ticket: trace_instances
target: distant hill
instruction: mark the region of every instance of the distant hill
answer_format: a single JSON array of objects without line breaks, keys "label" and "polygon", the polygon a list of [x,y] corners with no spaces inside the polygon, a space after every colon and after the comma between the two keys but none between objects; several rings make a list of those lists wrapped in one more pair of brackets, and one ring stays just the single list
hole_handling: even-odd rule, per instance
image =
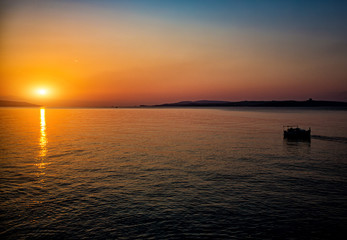
[{"label": "distant hill", "polygon": [[41,106],[25,102],[10,101],[4,100],[0,100],[0,107],[39,107]]},{"label": "distant hill", "polygon": [[[284,101],[241,101],[237,102],[221,101],[212,101],[208,100],[192,101],[185,101],[174,103],[167,103],[159,105],[147,106],[148,107],[347,107],[347,102],[327,101],[322,101],[310,99],[306,101],[296,101],[292,100]],[[145,105],[141,107],[146,107]]]}]

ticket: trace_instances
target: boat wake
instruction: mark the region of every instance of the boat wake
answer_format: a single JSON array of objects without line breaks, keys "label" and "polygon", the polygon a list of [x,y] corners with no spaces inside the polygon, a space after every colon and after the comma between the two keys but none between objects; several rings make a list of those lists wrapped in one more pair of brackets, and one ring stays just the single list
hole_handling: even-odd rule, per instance
[{"label": "boat wake", "polygon": [[327,136],[315,135],[311,135],[311,138],[320,140],[329,141],[344,143],[346,143],[347,145],[347,137],[335,137]]}]

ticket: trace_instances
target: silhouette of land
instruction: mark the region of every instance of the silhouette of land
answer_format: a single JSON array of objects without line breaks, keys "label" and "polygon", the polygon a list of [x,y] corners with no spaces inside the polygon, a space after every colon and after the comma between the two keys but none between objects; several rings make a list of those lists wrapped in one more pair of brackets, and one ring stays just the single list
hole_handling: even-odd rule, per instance
[{"label": "silhouette of land", "polygon": [[347,107],[347,102],[330,101],[326,101],[314,100],[310,99],[306,101],[296,101],[292,100],[280,101],[240,101],[236,102],[224,101],[212,101],[208,100],[192,101],[185,101],[174,103],[167,103],[159,105],[155,105],[149,106],[141,105],[141,107]]},{"label": "silhouette of land", "polygon": [[4,100],[0,100],[0,107],[40,107],[40,105],[37,105],[25,102],[11,101]]}]

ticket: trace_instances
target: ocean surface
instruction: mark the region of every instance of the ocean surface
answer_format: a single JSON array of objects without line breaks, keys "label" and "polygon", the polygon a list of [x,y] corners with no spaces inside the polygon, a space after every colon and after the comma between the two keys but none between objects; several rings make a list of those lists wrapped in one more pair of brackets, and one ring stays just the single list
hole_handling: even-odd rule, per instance
[{"label": "ocean surface", "polygon": [[[78,109],[0,108],[0,239],[7,239],[329,239],[345,239],[347,232],[347,111],[323,109],[247,108],[191,109]],[[304,128],[311,127],[313,136],[310,142],[284,140],[282,126],[297,125]]]}]

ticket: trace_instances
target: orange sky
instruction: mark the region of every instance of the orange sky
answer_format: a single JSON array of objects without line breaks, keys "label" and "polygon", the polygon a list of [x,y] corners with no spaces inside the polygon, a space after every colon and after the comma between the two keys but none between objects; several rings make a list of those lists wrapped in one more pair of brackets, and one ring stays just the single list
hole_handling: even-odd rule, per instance
[{"label": "orange sky", "polygon": [[[0,29],[1,71],[0,97],[5,98],[10,96],[30,102],[52,106],[125,106],[145,104],[156,104],[186,100],[269,100],[291,99],[304,100],[310,98],[347,101],[347,74],[346,37],[339,30],[330,32],[325,29],[309,29],[317,24],[311,19],[305,28],[290,23],[290,15],[277,25],[261,16],[269,13],[258,10],[250,18],[241,14],[242,10],[222,3],[215,7],[183,6],[158,5],[150,1],[146,7],[135,1],[133,5],[121,4],[114,4],[110,1],[33,1],[8,1],[3,6]],[[234,17],[220,17],[220,11],[228,7],[236,13]],[[41,88],[47,89],[48,94],[40,97],[36,90]],[[272,20],[276,22],[278,15],[274,15]]]}]

